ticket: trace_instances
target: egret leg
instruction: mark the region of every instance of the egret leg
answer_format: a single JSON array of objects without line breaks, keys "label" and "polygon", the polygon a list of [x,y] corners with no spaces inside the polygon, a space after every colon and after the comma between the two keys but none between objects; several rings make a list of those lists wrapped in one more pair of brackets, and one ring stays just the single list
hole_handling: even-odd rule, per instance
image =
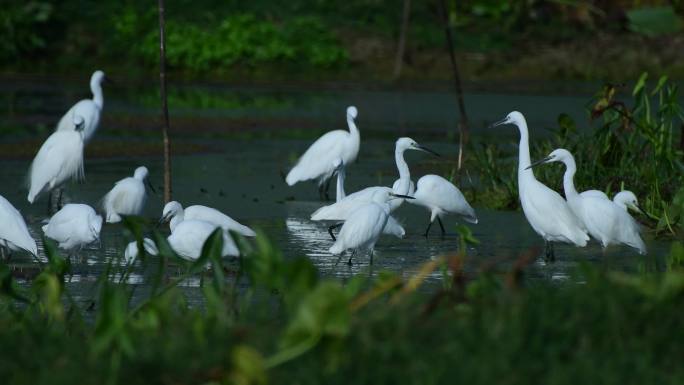
[{"label": "egret leg", "polygon": [[442,237],[444,237],[446,233],[442,222],[440,217],[438,216],[437,215],[438,222],[440,226],[442,234]]},{"label": "egret leg", "polygon": [[370,251],[370,265],[373,265],[373,261],[374,251],[372,248]]},{"label": "egret leg", "polygon": [[556,261],[555,260],[555,256],[553,247],[553,243],[549,241],[545,241],[545,261],[550,262]]},{"label": "egret leg", "polygon": [[347,263],[350,266],[352,266],[352,258],[355,256],[356,250],[354,249],[351,254]]},{"label": "egret leg", "polygon": [[329,227],[328,230],[329,233],[333,241],[336,241],[336,237],[334,235],[333,230],[341,227],[341,226],[345,223],[341,222],[339,223],[338,223]]},{"label": "egret leg", "polygon": [[429,222],[429,223],[426,230],[424,234],[424,237],[428,238],[428,234],[432,224],[432,222]]}]

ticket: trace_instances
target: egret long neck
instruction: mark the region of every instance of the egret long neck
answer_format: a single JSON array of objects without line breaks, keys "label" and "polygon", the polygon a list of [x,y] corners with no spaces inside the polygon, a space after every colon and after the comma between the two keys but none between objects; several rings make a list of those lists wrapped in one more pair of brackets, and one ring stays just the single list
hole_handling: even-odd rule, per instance
[{"label": "egret long neck", "polygon": [[[352,148],[358,148],[360,141],[360,133],[355,123],[354,118],[349,115],[347,117],[347,121],[350,133],[350,140]],[[354,158],[357,156],[355,155],[352,157]],[[344,162],[348,161],[350,160],[344,160],[346,161]]]},{"label": "egret long neck", "polygon": [[562,160],[566,167],[566,170],[564,174],[564,178],[563,182],[565,195],[567,200],[571,200],[577,198],[579,195],[574,185],[574,176],[576,172],[576,164],[573,158],[566,158]]},{"label": "egret long neck", "polygon": [[522,122],[519,122],[518,126],[520,133],[519,153],[518,176],[519,179],[525,177],[530,177],[534,179],[534,175],[532,169],[527,169],[531,164],[531,160],[529,146],[529,137],[527,125],[525,120],[522,120]]},{"label": "egret long neck", "polygon": [[410,186],[410,174],[408,166],[404,159],[404,149],[395,149],[395,159],[399,174],[400,178],[399,190],[394,192],[399,194],[406,195],[408,194]]},{"label": "egret long neck", "polygon": [[345,169],[343,166],[338,172],[337,178],[336,195],[336,202],[338,202],[343,199],[346,195],[344,189]]},{"label": "egret long neck", "polygon": [[103,108],[103,94],[101,85],[99,82],[93,81],[90,86],[93,94],[93,100],[96,105],[101,109]]}]

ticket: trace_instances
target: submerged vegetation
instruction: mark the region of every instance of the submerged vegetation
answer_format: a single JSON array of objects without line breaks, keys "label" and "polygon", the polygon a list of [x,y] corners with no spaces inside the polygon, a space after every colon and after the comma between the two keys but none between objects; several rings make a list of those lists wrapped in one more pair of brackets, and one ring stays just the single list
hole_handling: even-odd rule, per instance
[{"label": "submerged vegetation", "polygon": [[[517,259],[510,271],[500,273],[484,265],[476,277],[463,271],[467,243],[478,242],[462,227],[460,252],[427,262],[416,276],[405,279],[382,271],[375,278],[361,274],[343,282],[322,279],[307,258],[286,259],[261,235],[254,248],[241,244],[247,255],[238,261],[222,261],[220,255],[222,237],[218,231],[206,242],[201,258],[192,264],[175,257],[162,236],[153,236],[161,252],[159,257],[144,256],[135,263],[151,286],[143,292],[137,285],[127,283],[133,267],[120,259],[111,262],[94,285],[93,298],[73,298],[68,287],[73,265],[58,254],[50,241],[46,241],[46,262],[29,285],[18,285],[8,265],[0,263],[0,339],[2,346],[0,373],[6,384],[79,383],[175,384],[358,383],[443,383],[448,382],[529,384],[534,383],[575,383],[600,377],[603,383],[680,383],[684,378],[681,364],[684,287],[684,245],[675,242],[663,268],[647,259],[640,274],[630,275],[583,266],[569,282],[531,284],[525,280],[525,267],[533,261],[532,252]],[[420,289],[426,275],[442,270],[442,286],[428,291]],[[126,218],[128,232],[139,240],[144,227],[133,218]],[[201,304],[191,304],[187,295],[192,290],[201,293]],[[190,277],[200,277],[200,288],[184,288]]]},{"label": "submerged vegetation", "polygon": [[[565,148],[575,155],[578,166],[575,182],[579,190],[599,189],[611,196],[624,189],[634,191],[648,215],[644,220],[654,228],[656,233],[681,234],[684,229],[684,131],[684,111],[679,103],[678,87],[664,76],[649,84],[648,75],[644,72],[631,91],[631,100],[622,100],[624,86],[607,84],[592,99],[588,107],[592,122],[592,128],[588,130],[578,129],[576,123],[566,114],[559,115],[557,128],[550,139],[534,139],[531,151],[533,159],[541,159],[557,148]],[[492,203],[495,208],[516,207],[518,203],[516,175],[517,161],[514,154],[508,154],[498,145],[487,143],[475,143],[472,149],[475,170],[480,172],[483,191],[476,196],[482,204]],[[564,168],[559,166],[536,167],[535,172],[539,178],[560,190]]]}]

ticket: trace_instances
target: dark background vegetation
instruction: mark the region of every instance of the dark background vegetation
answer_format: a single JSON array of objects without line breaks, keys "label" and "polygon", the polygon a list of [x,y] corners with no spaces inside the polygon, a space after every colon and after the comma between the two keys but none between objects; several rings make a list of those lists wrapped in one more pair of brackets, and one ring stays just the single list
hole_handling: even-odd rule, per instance
[{"label": "dark background vegetation", "polygon": [[[383,80],[392,79],[403,8],[403,0],[351,0],[347,1],[295,0],[285,2],[266,0],[167,0],[168,66],[177,75],[194,78],[229,79],[289,79],[310,80],[319,78]],[[680,35],[684,5],[682,1],[605,0],[601,1],[551,0],[485,0],[463,1],[447,0],[449,23],[454,32],[454,43],[467,80],[488,79],[633,79],[643,71],[666,72],[675,78],[683,74],[684,37]],[[154,74],[158,60],[156,1],[39,1],[5,0],[0,12],[0,67],[6,72],[78,73],[97,67],[115,66],[133,77]],[[405,78],[447,79],[450,74],[439,1],[412,1],[403,74]]]}]

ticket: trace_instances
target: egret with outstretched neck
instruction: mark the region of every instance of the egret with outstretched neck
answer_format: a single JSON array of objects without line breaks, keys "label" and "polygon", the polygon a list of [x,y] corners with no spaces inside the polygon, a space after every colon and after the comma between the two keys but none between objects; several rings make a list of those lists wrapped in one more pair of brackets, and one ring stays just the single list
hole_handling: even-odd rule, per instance
[{"label": "egret with outstretched neck", "polygon": [[83,117],[84,123],[83,131],[85,143],[89,142],[95,133],[99,125],[102,110],[104,101],[102,87],[102,83],[106,78],[103,71],[97,70],[92,75],[90,81],[90,88],[93,95],[92,99],[85,99],[81,100],[72,106],[62,117],[58,123],[55,131],[72,131],[77,128],[73,120],[75,116]]},{"label": "egret with outstretched neck", "polygon": [[555,162],[562,162],[566,168],[564,175],[563,183],[566,199],[571,209],[580,221],[584,229],[605,248],[611,244],[625,244],[638,250],[640,254],[645,254],[646,247],[639,234],[639,227],[631,216],[623,209],[612,201],[604,198],[597,194],[579,194],[574,185],[574,178],[577,168],[573,155],[565,149],[556,149],[546,157],[528,166],[533,167],[540,164]]},{"label": "egret with outstretched neck", "polygon": [[512,124],[518,127],[520,135],[518,169],[518,182],[519,196],[525,217],[531,226],[545,241],[545,255],[548,260],[555,260],[555,255],[552,242],[570,243],[583,248],[589,239],[576,216],[575,216],[565,200],[558,193],[544,185],[536,179],[533,172],[530,168],[531,162],[529,147],[529,132],[524,116],[519,112],[513,111],[503,119],[493,124],[491,127],[506,124]]},{"label": "egret with outstretched neck", "polygon": [[297,163],[286,176],[286,183],[290,186],[302,181],[317,179],[319,187],[319,195],[323,198],[328,199],[327,192],[329,186],[329,182],[335,170],[333,163],[335,159],[342,159],[343,163],[347,166],[354,162],[358,154],[360,145],[360,134],[355,122],[358,112],[355,106],[349,106],[347,110],[346,114],[349,131],[340,130],[336,130],[328,132],[315,141],[300,158]]},{"label": "egret with outstretched neck", "polygon": [[[405,195],[410,194],[412,187],[409,168],[404,158],[405,151],[410,150],[417,150],[427,152],[437,156],[439,155],[426,147],[420,145],[411,138],[405,137],[397,140],[395,144],[395,161],[399,174],[400,178],[394,183],[392,188],[383,186],[375,186],[366,188],[351,194],[333,204],[322,207],[315,211],[311,216],[311,220],[316,221],[332,221],[343,222],[357,207],[371,202],[376,191],[383,190],[401,195]],[[389,201],[390,212],[396,210],[402,203],[404,199],[394,199]],[[392,226],[392,233],[398,236],[403,236],[403,228],[397,223],[398,226]],[[333,228],[341,226],[341,222],[331,227]]]}]

